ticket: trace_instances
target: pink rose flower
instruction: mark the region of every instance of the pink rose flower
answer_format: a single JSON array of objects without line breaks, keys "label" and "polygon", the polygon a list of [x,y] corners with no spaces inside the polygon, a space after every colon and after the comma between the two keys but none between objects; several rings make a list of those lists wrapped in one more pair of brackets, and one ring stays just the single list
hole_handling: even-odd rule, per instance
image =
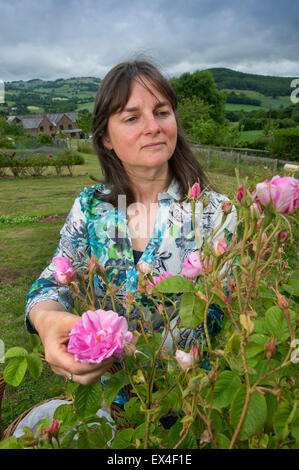
[{"label": "pink rose flower", "polygon": [[256,195],[260,203],[264,206],[268,206],[272,200],[274,208],[277,212],[283,214],[287,214],[293,211],[297,208],[299,201],[299,180],[292,177],[281,177],[277,176],[273,177],[271,181],[266,180],[256,185]]},{"label": "pink rose flower", "polygon": [[153,278],[154,285],[151,281],[148,280],[147,288],[151,288],[158,284],[161,280],[174,275],[174,273],[172,272],[169,273],[165,271],[159,276],[155,276],[151,277]]},{"label": "pink rose flower", "polygon": [[200,196],[201,192],[201,191],[200,187],[198,183],[194,183],[192,187],[191,188],[190,194],[190,198],[195,199],[196,199]]},{"label": "pink rose flower", "polygon": [[75,270],[72,265],[68,257],[54,257],[53,260],[56,269],[53,275],[55,277],[56,281],[60,283],[61,284],[69,284],[74,280]]},{"label": "pink rose flower", "polygon": [[229,214],[231,211],[232,207],[232,203],[228,201],[223,201],[222,204],[221,208],[222,210],[225,214]]},{"label": "pink rose flower", "polygon": [[214,249],[217,256],[221,255],[226,251],[227,247],[227,243],[223,238],[219,238],[214,244]]},{"label": "pink rose flower", "polygon": [[119,316],[116,312],[112,311],[97,310],[95,311],[88,311],[83,314],[81,321],[76,322],[69,335],[68,352],[74,355],[74,359],[84,364],[91,363],[100,363],[105,359],[114,356],[121,357],[124,351],[125,344],[131,341],[133,337],[132,333],[128,331],[128,326],[126,318]]},{"label": "pink rose flower", "polygon": [[181,368],[187,371],[188,370],[193,367],[194,363],[195,363],[196,359],[200,360],[200,352],[198,347],[197,345],[193,347],[189,353],[179,350],[176,351],[175,357],[177,361]]},{"label": "pink rose flower", "polygon": [[238,190],[237,193],[237,199],[240,203],[242,200],[244,195],[244,191],[245,189],[243,184]]},{"label": "pink rose flower", "polygon": [[207,261],[205,258],[203,252],[201,259],[198,251],[194,252],[192,252],[188,257],[182,264],[182,275],[187,278],[192,279],[193,279],[200,275],[204,274],[205,270],[207,267]]}]

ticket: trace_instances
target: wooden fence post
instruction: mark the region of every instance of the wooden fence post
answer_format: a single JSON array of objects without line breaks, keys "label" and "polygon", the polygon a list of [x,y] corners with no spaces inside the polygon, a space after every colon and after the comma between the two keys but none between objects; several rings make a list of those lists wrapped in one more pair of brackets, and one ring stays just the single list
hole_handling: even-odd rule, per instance
[{"label": "wooden fence post", "polygon": [[207,167],[208,171],[210,167],[210,155],[211,151],[209,149],[208,151],[207,163]]}]

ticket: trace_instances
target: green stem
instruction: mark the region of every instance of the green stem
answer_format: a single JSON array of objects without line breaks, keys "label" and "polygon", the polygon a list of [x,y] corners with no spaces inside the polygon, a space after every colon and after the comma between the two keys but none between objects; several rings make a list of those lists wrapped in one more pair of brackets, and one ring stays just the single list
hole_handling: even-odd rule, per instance
[{"label": "green stem", "polygon": [[250,386],[249,377],[245,355],[244,332],[242,332],[240,336],[240,346],[242,362],[245,378],[246,388],[246,392],[245,399],[243,407],[239,421],[236,428],[235,432],[229,445],[229,449],[232,449],[239,435],[242,426],[246,416],[250,400],[251,389]]}]

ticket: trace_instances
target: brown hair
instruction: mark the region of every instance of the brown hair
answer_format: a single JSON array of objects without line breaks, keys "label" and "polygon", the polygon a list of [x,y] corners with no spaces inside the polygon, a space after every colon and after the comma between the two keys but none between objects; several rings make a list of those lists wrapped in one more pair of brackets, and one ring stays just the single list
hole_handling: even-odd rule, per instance
[{"label": "brown hair", "polygon": [[181,201],[187,195],[189,187],[198,181],[202,190],[210,185],[208,179],[192,151],[191,147],[178,119],[176,111],[177,107],[177,100],[175,94],[168,81],[155,66],[146,61],[134,61],[120,63],[109,71],[101,83],[96,97],[92,120],[93,142],[96,151],[104,174],[104,183],[111,186],[112,191],[102,198],[116,206],[118,194],[126,194],[127,206],[135,200],[128,178],[124,178],[125,170],[121,161],[113,150],[107,150],[102,141],[102,137],[107,135],[108,120],[111,115],[124,109],[130,95],[132,80],[137,78],[146,86],[142,78],[144,78],[169,101],[176,117],[177,127],[177,141],[175,150],[169,161],[170,182],[174,176],[181,186]]}]

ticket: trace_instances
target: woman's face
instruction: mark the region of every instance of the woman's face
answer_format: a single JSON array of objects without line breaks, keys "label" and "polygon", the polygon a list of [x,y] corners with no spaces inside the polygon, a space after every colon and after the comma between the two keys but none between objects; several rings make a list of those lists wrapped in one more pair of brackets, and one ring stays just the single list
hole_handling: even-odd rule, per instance
[{"label": "woman's face", "polygon": [[103,138],[103,143],[108,150],[113,150],[122,162],[125,169],[133,171],[138,167],[145,169],[162,167],[166,164],[173,154],[176,146],[177,136],[177,127],[175,115],[170,104],[150,83],[143,79],[148,87],[152,91],[153,95],[137,80],[132,80],[131,92],[127,103],[123,111],[114,114],[109,117],[108,124],[108,135]]}]

